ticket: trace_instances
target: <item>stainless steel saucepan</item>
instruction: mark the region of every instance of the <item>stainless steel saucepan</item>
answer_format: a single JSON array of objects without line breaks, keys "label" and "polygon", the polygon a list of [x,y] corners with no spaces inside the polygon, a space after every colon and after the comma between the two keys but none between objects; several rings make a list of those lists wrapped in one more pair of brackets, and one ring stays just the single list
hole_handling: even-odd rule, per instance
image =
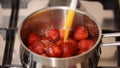
[{"label": "stainless steel saucepan", "polygon": [[81,68],[89,68],[88,59],[93,58],[97,51],[97,55],[100,55],[100,45],[102,44],[101,40],[102,41],[103,34],[101,33],[101,29],[99,25],[98,25],[96,20],[91,15],[86,12],[80,11],[81,10],[76,10],[75,18],[72,26],[71,29],[74,30],[76,26],[81,25],[82,25],[86,26],[90,35],[92,39],[96,42],[93,47],[84,53],[79,55],[74,56],[65,58],[58,58],[44,57],[37,54],[33,52],[29,49],[26,47],[27,43],[27,38],[29,34],[29,33],[34,32],[38,33],[40,35],[45,33],[45,31],[49,29],[49,27],[53,26],[59,29],[64,29],[65,25],[65,21],[68,9],[70,8],[66,7],[63,7],[59,6],[61,7],[50,7],[39,10],[33,13],[25,19],[19,28],[18,35],[19,33],[19,40],[21,44],[20,47],[20,55],[21,61],[24,67],[29,68],[41,68],[39,67],[46,68],[71,68],[69,67],[75,66],[75,67],[80,64],[81,66]]}]

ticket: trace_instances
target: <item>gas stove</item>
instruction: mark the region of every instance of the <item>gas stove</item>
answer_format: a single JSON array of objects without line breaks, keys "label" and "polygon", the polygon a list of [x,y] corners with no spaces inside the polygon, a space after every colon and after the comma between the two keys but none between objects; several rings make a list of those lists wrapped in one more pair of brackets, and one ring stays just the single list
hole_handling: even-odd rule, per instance
[{"label": "gas stove", "polygon": [[[20,43],[18,39],[17,32],[17,30],[19,26],[26,17],[35,11],[39,10],[43,8],[51,6],[52,3],[52,6],[58,6],[60,5],[58,4],[63,2],[54,2],[54,0],[8,0],[10,1],[4,0],[0,0],[0,12],[1,10],[0,19],[0,54],[0,66],[4,68],[4,67],[15,68],[23,68],[23,67],[20,61],[19,51]],[[120,28],[119,23],[120,25],[120,21],[118,21],[120,17],[120,10],[119,5],[117,8],[115,3],[112,7],[111,9],[108,5],[108,3],[104,2],[104,0],[97,0],[99,1],[92,0],[88,1],[80,0],[80,4],[79,4],[77,9],[81,9],[81,5],[83,9],[95,17],[98,22],[100,25],[103,31],[103,33],[114,32],[118,32]],[[105,68],[110,68],[114,67],[116,68],[120,66],[120,54],[119,56],[120,47],[118,46],[102,46],[101,49],[101,53],[100,58],[98,64],[98,68],[100,67]],[[103,43],[106,43],[119,41],[119,37],[117,38],[114,37],[110,38],[104,38],[102,39]],[[62,5],[64,6],[70,2],[70,0],[66,0]],[[57,4],[55,3],[59,3]]]}]

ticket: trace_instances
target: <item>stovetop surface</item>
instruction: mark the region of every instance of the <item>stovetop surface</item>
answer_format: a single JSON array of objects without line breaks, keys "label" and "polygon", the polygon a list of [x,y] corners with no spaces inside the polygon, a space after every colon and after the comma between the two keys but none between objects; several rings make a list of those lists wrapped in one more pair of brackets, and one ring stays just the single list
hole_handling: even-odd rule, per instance
[{"label": "stovetop surface", "polygon": [[[82,5],[88,13],[89,13],[95,17],[102,29],[115,30],[114,19],[113,11],[111,10],[104,10],[102,4],[98,2],[94,1],[93,2],[87,1],[80,1]],[[1,10],[0,17],[0,28],[3,28],[3,31],[1,31],[0,38],[0,65],[2,65],[3,53],[4,53],[5,43],[5,33],[2,32],[5,32],[4,27],[5,29],[8,28],[10,17],[11,9],[9,8],[3,8],[1,4],[0,5],[0,12]],[[20,8],[18,19],[18,22],[17,27],[19,27],[19,26],[26,17],[33,12],[37,10],[41,9],[45,7],[48,7],[49,0],[30,0],[30,1],[27,6],[27,8]],[[117,66],[117,55],[116,48],[117,50],[116,46],[102,46],[102,52],[100,60],[98,66]],[[17,32],[16,33],[15,42],[14,46],[12,63],[14,65],[21,65],[19,54],[19,48],[20,44],[18,39]],[[103,38],[103,41],[106,42],[114,42],[115,40],[114,36],[113,38]],[[78,9],[80,9],[79,7]]]}]

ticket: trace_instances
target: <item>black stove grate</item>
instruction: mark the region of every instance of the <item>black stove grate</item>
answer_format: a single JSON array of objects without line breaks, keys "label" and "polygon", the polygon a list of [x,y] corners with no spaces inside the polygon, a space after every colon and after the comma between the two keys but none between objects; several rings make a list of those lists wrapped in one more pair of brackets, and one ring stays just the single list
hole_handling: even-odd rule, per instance
[{"label": "black stove grate", "polygon": [[11,3],[12,7],[11,9],[12,9],[10,20],[9,22],[9,26],[7,30],[6,28],[6,41],[4,54],[3,58],[2,67],[6,66],[6,64],[11,64],[12,57],[14,45],[15,37],[15,35],[17,27],[18,14],[19,8],[19,0],[12,0],[12,5]]}]

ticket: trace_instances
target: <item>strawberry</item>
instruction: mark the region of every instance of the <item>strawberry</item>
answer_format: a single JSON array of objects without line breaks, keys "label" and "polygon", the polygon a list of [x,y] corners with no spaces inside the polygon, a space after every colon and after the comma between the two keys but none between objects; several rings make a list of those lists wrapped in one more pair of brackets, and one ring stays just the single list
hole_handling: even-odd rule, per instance
[{"label": "strawberry", "polygon": [[48,45],[51,43],[53,42],[49,42],[51,41],[45,36],[41,36],[41,42],[47,46]]},{"label": "strawberry", "polygon": [[88,33],[87,29],[83,26],[78,26],[75,30],[74,34],[74,38],[77,40],[87,39],[86,38],[88,37]]},{"label": "strawberry", "polygon": [[45,46],[42,42],[38,41],[35,41],[33,45],[29,45],[28,48],[32,51],[38,54],[40,54],[44,52]]},{"label": "strawberry", "polygon": [[93,41],[89,39],[84,39],[86,40],[82,40],[78,42],[78,48],[81,50],[86,51],[91,48],[94,44],[94,42]]},{"label": "strawberry", "polygon": [[55,28],[52,28],[46,32],[46,37],[51,40],[55,40],[54,41],[58,39],[59,39],[60,35],[59,30]]},{"label": "strawberry", "polygon": [[34,33],[30,33],[27,40],[29,45],[33,45],[36,41],[40,41],[41,40],[38,34]]},{"label": "strawberry", "polygon": [[70,43],[62,43],[61,45],[62,53],[62,57],[69,57],[74,55],[73,52],[73,51],[72,47]]},{"label": "strawberry", "polygon": [[62,52],[60,47],[54,44],[49,44],[51,45],[46,46],[45,50],[46,54],[50,57],[60,57]]},{"label": "strawberry", "polygon": [[78,47],[77,42],[73,39],[67,39],[66,43],[67,41],[67,43],[71,44],[72,49],[73,53],[73,55],[75,55],[78,49]]},{"label": "strawberry", "polygon": [[34,52],[40,54],[44,52],[45,45],[41,42],[41,39],[39,35],[35,33],[30,33],[27,40],[29,45],[28,48]]},{"label": "strawberry", "polygon": [[61,44],[62,52],[62,57],[69,57],[75,55],[77,51],[77,43],[72,39],[68,39],[67,41]]}]

